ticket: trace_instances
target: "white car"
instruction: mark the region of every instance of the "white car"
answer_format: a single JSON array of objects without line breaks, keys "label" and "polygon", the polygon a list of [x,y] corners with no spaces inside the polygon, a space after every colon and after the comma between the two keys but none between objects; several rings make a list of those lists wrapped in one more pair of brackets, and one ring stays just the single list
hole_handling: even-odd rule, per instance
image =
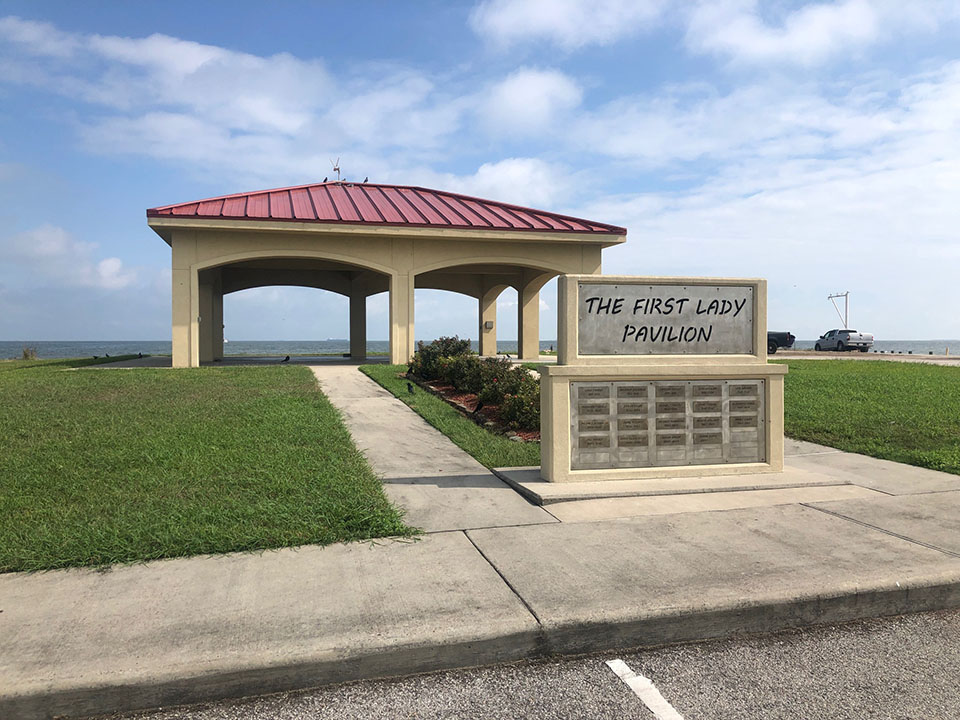
[{"label": "white car", "polygon": [[815,344],[815,351],[830,350],[843,351],[857,349],[865,353],[873,346],[874,338],[873,334],[860,333],[855,330],[845,329],[833,329],[821,336]]}]

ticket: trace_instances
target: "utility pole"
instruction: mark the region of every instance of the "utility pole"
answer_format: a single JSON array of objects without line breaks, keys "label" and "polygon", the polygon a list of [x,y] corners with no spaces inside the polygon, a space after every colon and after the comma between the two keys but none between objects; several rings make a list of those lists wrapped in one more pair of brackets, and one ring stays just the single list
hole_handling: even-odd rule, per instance
[{"label": "utility pole", "polygon": [[832,294],[828,296],[839,316],[840,311],[835,299],[842,297],[844,298],[844,310],[842,316],[840,316],[843,326],[841,329],[849,329],[849,291],[844,291],[846,292]]}]

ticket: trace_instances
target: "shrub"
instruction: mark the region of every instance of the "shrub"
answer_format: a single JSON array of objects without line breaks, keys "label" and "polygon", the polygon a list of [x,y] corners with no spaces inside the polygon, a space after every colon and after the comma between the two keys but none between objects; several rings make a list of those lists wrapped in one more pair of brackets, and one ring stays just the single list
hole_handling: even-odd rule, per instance
[{"label": "shrub", "polygon": [[507,358],[483,358],[480,365],[481,385],[478,396],[483,403],[498,404],[502,401],[505,387],[505,380],[513,370],[513,365]]},{"label": "shrub", "polygon": [[540,383],[524,370],[524,377],[520,382],[516,392],[504,394],[500,407],[500,416],[509,426],[515,429],[536,430],[540,429]]},{"label": "shrub", "polygon": [[475,394],[480,392],[482,385],[481,361],[478,356],[471,354],[446,358],[449,362],[446,366],[446,380],[462,392]]},{"label": "shrub", "polygon": [[424,379],[440,379],[442,373],[440,359],[470,354],[470,339],[462,339],[455,337],[442,337],[428,344],[419,341],[417,351],[409,366],[410,372]]},{"label": "shrub", "polygon": [[23,347],[21,360],[37,360],[38,358],[37,353],[35,348],[31,347]]}]

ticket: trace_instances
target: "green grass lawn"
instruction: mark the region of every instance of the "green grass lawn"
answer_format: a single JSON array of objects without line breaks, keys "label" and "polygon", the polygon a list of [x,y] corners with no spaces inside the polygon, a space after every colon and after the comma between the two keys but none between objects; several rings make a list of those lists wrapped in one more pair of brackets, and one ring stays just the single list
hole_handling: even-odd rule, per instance
[{"label": "green grass lawn", "polygon": [[[785,381],[785,431],[788,436],[889,460],[960,474],[960,368],[896,362],[839,360],[794,360],[778,361],[791,367]],[[370,365],[360,368],[487,467],[539,465],[539,444],[515,443],[479,427],[438,398],[416,387],[413,396],[407,392],[406,381],[398,376],[407,366]]]},{"label": "green grass lawn", "polygon": [[789,365],[790,371],[785,380],[785,433],[791,437],[818,443],[844,450],[948,472],[960,474],[960,368],[897,362],[841,360],[791,360],[780,362]]},{"label": "green grass lawn", "polygon": [[305,367],[242,367],[184,370],[62,370],[92,363],[88,361],[5,361],[0,368],[0,571],[32,570],[363,539],[409,534],[400,513],[384,496],[380,482],[354,445],[336,410],[318,390],[312,373]]},{"label": "green grass lawn", "polygon": [[519,443],[497,434],[491,433],[465,417],[441,399],[415,385],[413,394],[408,392],[407,381],[398,375],[406,371],[407,365],[366,365],[359,368],[365,373],[417,412],[432,425],[445,434],[455,443],[486,467],[514,467],[540,464],[540,444],[532,442]]}]

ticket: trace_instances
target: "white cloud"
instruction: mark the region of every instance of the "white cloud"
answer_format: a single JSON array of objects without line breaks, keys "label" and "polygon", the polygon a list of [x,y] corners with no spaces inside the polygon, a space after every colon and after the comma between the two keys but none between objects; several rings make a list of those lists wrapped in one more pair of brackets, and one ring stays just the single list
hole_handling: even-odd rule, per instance
[{"label": "white cloud", "polygon": [[694,51],[721,55],[743,63],[791,63],[808,66],[822,63],[841,55],[848,56],[876,43],[889,40],[906,32],[930,32],[942,23],[957,18],[957,4],[935,0],[912,3],[899,0],[847,0],[807,3],[788,11],[777,5],[753,0],[703,0],[692,7],[687,20],[687,44]]},{"label": "white cloud", "polygon": [[332,77],[321,60],[297,58],[285,53],[263,57],[157,34],[142,38],[65,33],[48,24],[6,17],[0,24],[0,45],[15,49],[5,68],[5,82],[31,84],[100,107],[106,112],[81,114],[80,133],[89,151],[145,155],[187,167],[205,175],[226,175],[268,185],[317,178],[329,173],[329,158],[348,154],[352,176],[373,175],[392,165],[419,162],[459,128],[473,101],[470,95],[452,96],[438,89],[430,76],[384,62]]},{"label": "white cloud", "polygon": [[558,71],[521,68],[494,85],[481,97],[479,111],[488,128],[507,135],[539,133],[561,121],[568,113],[580,104],[582,97],[582,90],[572,79]]},{"label": "white cloud", "polygon": [[[770,279],[771,323],[785,326],[800,337],[816,337],[831,322],[826,293],[850,289],[854,294],[856,324],[879,329],[888,339],[927,336],[960,336],[960,318],[941,314],[933,322],[928,307],[951,307],[957,269],[956,251],[960,212],[955,190],[960,184],[960,148],[955,141],[960,123],[960,61],[932,73],[905,79],[885,94],[858,87],[829,100],[806,88],[801,99],[782,98],[779,110],[767,111],[772,101],[765,93],[734,92],[739,108],[731,122],[711,134],[711,114],[696,106],[675,115],[679,125],[689,135],[707,134],[709,139],[679,143],[675,154],[655,156],[662,166],[695,159],[712,161],[692,174],[686,189],[625,195],[592,204],[583,213],[629,227],[628,246],[607,252],[604,263],[605,272],[761,276]],[[742,130],[737,125],[752,114],[761,130]],[[797,103],[809,111],[783,113]]]},{"label": "white cloud", "polygon": [[510,46],[538,40],[546,40],[569,50],[595,44],[607,45],[631,34],[644,27],[654,26],[670,2],[666,0],[484,0],[471,11],[470,23],[476,33],[500,46]]},{"label": "white cloud", "polygon": [[509,158],[496,162],[482,164],[475,173],[468,175],[458,175],[431,171],[426,169],[412,170],[403,174],[407,179],[420,184],[487,199],[535,207],[541,209],[554,209],[571,197],[575,184],[570,171],[565,166],[540,160],[539,158]]},{"label": "white cloud", "polygon": [[730,55],[742,60],[754,62],[787,60],[807,64],[817,63],[838,52],[875,42],[880,31],[879,19],[869,0],[846,0],[838,3],[806,5],[788,14],[778,26],[769,25],[761,18],[758,0],[745,0],[741,2],[702,2],[692,14],[688,30],[688,43],[697,50]]},{"label": "white cloud", "polygon": [[27,277],[32,284],[53,283],[62,286],[94,288],[106,290],[117,290],[131,286],[138,280],[136,271],[125,267],[121,259],[114,257],[99,259],[95,257],[96,244],[83,242],[75,239],[63,228],[51,225],[42,225],[36,228],[8,237],[0,247],[0,258],[5,259],[5,275],[11,284]]}]

